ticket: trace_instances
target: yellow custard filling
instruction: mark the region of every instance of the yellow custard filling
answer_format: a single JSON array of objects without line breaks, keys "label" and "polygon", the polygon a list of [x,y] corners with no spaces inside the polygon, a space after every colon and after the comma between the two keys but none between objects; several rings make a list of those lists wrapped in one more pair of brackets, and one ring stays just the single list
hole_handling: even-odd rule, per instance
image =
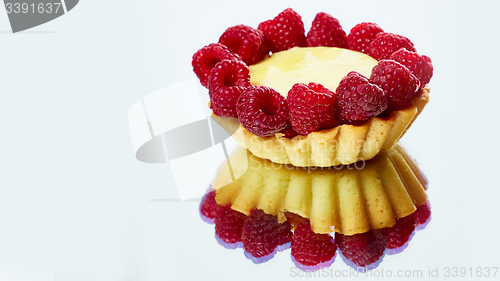
[{"label": "yellow custard filling", "polygon": [[377,60],[365,54],[358,52],[346,49],[331,47],[310,47],[306,48],[296,47],[287,51],[275,53],[270,57],[254,65],[249,66],[252,84],[268,86],[276,90],[285,97],[295,83],[305,83],[316,82],[321,84],[334,92],[341,79],[351,71],[356,71],[365,76],[370,77],[372,68],[377,64]]}]

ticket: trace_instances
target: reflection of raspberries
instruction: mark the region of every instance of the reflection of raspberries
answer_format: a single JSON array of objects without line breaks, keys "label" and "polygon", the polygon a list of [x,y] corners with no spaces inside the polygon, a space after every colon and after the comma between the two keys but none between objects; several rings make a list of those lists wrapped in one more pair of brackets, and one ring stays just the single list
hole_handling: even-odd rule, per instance
[{"label": "reflection of raspberries", "polygon": [[389,58],[391,54],[395,52],[401,48],[405,48],[410,51],[416,52],[413,43],[407,38],[403,36],[391,33],[382,32],[378,34],[368,47],[370,52],[369,54],[374,58],[378,60],[387,59]]},{"label": "reflection of raspberries", "polygon": [[321,46],[332,47],[347,48],[347,37],[345,32],[342,28],[338,20],[332,16],[323,12],[319,12],[316,16],[308,33],[306,39],[308,47],[316,47]]},{"label": "reflection of raspberries", "polygon": [[233,243],[240,242],[242,238],[242,230],[243,224],[246,218],[245,215],[232,209],[229,205],[217,207],[217,210],[215,220],[215,231],[217,236],[222,240],[227,243]]},{"label": "reflection of raspberries", "polygon": [[353,27],[347,37],[347,41],[349,49],[361,52],[369,55],[369,50],[368,48],[369,44],[373,41],[378,33],[383,32],[382,28],[377,24],[373,23],[363,22]]},{"label": "reflection of raspberries", "polygon": [[204,86],[208,88],[209,79],[210,73],[213,67],[219,62],[225,59],[234,60],[240,60],[239,56],[233,53],[225,46],[221,44],[216,43],[214,44],[210,44],[204,47],[199,50],[193,55],[192,62],[193,69],[195,73],[200,80],[200,83]]},{"label": "reflection of raspberries", "polygon": [[371,264],[377,262],[384,253],[387,243],[387,237],[383,230],[375,230],[373,229],[367,232],[350,236],[335,233],[335,240],[344,257],[350,260],[358,266],[363,267]]},{"label": "reflection of raspberries", "polygon": [[226,46],[234,53],[239,55],[244,62],[250,65],[260,61],[264,56],[269,53],[269,49],[270,47],[262,31],[253,28],[245,25],[239,25],[228,28],[219,39],[219,43],[220,43]]},{"label": "reflection of raspberries", "polygon": [[365,121],[382,113],[387,107],[388,103],[386,95],[382,89],[376,85],[369,82],[368,78],[352,70],[348,75],[343,78],[336,90],[336,103],[335,112],[338,122],[342,124],[359,124]]},{"label": "reflection of raspberries", "polygon": [[273,19],[260,23],[258,29],[264,33],[271,43],[271,51],[274,52],[284,51],[296,46],[305,47],[306,45],[305,31],[301,16],[290,8],[286,9]]},{"label": "reflection of raspberries", "polygon": [[290,113],[290,120],[294,131],[305,135],[317,130],[331,128],[339,124],[335,120],[334,114],[335,98],[335,93],[318,83],[310,83],[306,85],[302,83],[295,83],[288,93],[287,100]]},{"label": "reflection of raspberries", "polygon": [[285,244],[292,240],[292,233],[289,224],[286,222],[282,224],[278,222],[277,217],[266,214],[261,210],[253,209],[243,225],[242,238],[245,251],[246,251],[256,258],[267,256],[273,252],[277,246]]},{"label": "reflection of raspberries", "polygon": [[382,88],[386,93],[388,100],[388,107],[384,113],[389,113],[393,110],[397,110],[405,107],[419,88],[419,80],[413,75],[409,69],[397,62],[392,60],[382,60],[373,68],[371,73],[370,82],[375,84]]},{"label": "reflection of raspberries", "polygon": [[296,261],[306,266],[313,266],[330,260],[334,257],[337,247],[334,242],[332,237],[328,234],[317,234],[313,232],[308,221],[299,224],[297,228],[295,229],[292,244],[292,248],[291,253]]},{"label": "reflection of raspberries", "polygon": [[420,55],[415,52],[411,52],[403,48],[395,52],[389,58],[398,62],[405,66],[419,79],[421,88],[428,84],[433,74],[433,67],[430,58],[424,55]]},{"label": "reflection of raspberries", "polygon": [[412,214],[408,216],[397,220],[395,225],[391,227],[386,229],[387,237],[388,241],[387,242],[387,249],[395,249],[400,247],[404,245],[409,239],[412,233],[415,228],[415,218]]},{"label": "reflection of raspberries", "polygon": [[243,92],[237,102],[237,112],[238,118],[244,128],[256,135],[264,137],[273,135],[283,130],[286,126],[289,112],[285,98],[279,93],[270,87],[264,86],[252,86]]},{"label": "reflection of raspberries", "polygon": [[208,218],[213,219],[215,218],[218,205],[217,204],[215,198],[216,194],[216,190],[213,190],[208,193],[207,193],[203,199],[202,203],[200,205],[200,211],[204,216]]},{"label": "reflection of raspberries", "polygon": [[429,201],[427,200],[424,204],[416,208],[418,209],[413,213],[413,215],[415,218],[416,224],[417,226],[423,224],[427,222],[427,221],[430,217],[431,213]]},{"label": "reflection of raspberries", "polygon": [[236,104],[239,97],[243,91],[251,85],[250,80],[249,68],[244,62],[235,60],[223,60],[215,65],[211,72],[209,82],[210,107],[216,116],[222,116],[237,117],[236,110]]}]

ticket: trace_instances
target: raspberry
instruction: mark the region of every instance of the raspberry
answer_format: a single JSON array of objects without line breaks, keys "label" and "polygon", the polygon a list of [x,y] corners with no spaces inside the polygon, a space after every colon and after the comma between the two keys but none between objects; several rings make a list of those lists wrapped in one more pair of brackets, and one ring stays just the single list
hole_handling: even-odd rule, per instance
[{"label": "raspberry", "polygon": [[295,230],[294,233],[291,249],[291,253],[295,260],[305,266],[313,266],[331,260],[334,256],[337,249],[332,237],[328,234],[318,234],[313,232],[308,221],[299,224]]},{"label": "raspberry", "polygon": [[375,230],[373,229],[365,233],[357,234],[350,236],[335,233],[335,240],[338,247],[344,256],[346,258],[350,260],[358,266],[363,267],[377,262],[384,253],[387,243],[387,237],[383,230]]},{"label": "raspberry", "polygon": [[380,114],[387,108],[388,104],[387,98],[385,92],[378,86],[369,82],[368,78],[354,71],[350,71],[341,81],[336,90],[336,101],[335,112],[338,122],[342,124],[359,124],[367,120]]},{"label": "raspberry", "polygon": [[409,51],[403,48],[402,48],[390,55],[390,59],[398,62],[405,66],[419,79],[421,88],[428,84],[433,74],[433,66],[431,61],[429,57],[422,55],[422,56],[414,52]]},{"label": "raspberry", "polygon": [[285,212],[286,221],[289,222],[292,227],[292,229],[296,229],[300,223],[307,222],[309,222],[309,220],[297,214],[289,212]]},{"label": "raspberry", "polygon": [[192,62],[193,69],[195,73],[199,79],[201,84],[207,88],[208,88],[209,79],[210,73],[213,67],[219,62],[225,59],[234,60],[240,60],[239,56],[231,52],[227,47],[223,45],[218,43],[213,43],[215,44],[210,44],[200,49],[193,55]]},{"label": "raspberry", "polygon": [[237,101],[242,92],[247,88],[251,86],[249,68],[244,62],[235,60],[223,60],[215,65],[211,72],[209,82],[210,107],[216,116],[222,116],[237,117],[236,106]]},{"label": "raspberry", "polygon": [[208,193],[205,196],[202,201],[200,205],[200,210],[201,214],[208,218],[213,219],[215,218],[218,206],[219,206],[216,202],[215,198],[216,194],[216,190],[213,190]]},{"label": "raspberry", "polygon": [[292,234],[290,226],[287,222],[283,223],[278,222],[277,217],[266,214],[261,210],[253,209],[243,225],[242,240],[245,251],[257,258],[266,256],[272,253],[277,246],[285,244],[292,241]]},{"label": "raspberry", "polygon": [[386,229],[387,237],[387,249],[395,249],[400,247],[404,245],[409,239],[415,228],[415,218],[412,214],[408,216],[397,220],[395,225],[391,227]]},{"label": "raspberry", "polygon": [[377,85],[385,91],[388,99],[388,107],[384,113],[390,113],[391,111],[400,109],[406,106],[410,100],[412,98],[419,88],[419,80],[412,74],[410,70],[398,62],[391,60],[381,60],[372,70],[370,78],[370,82]]},{"label": "raspberry", "polygon": [[417,226],[420,225],[421,225],[427,222],[431,215],[431,213],[429,201],[427,201],[422,205],[417,207],[417,210],[412,214],[415,218],[415,222]]},{"label": "raspberry", "polygon": [[401,48],[405,48],[410,51],[416,52],[413,43],[407,38],[403,36],[390,33],[382,32],[377,34],[375,38],[368,47],[369,51],[369,55],[378,60],[387,59],[389,58],[391,54],[395,52]]},{"label": "raspberry", "polygon": [[236,243],[242,241],[242,230],[243,226],[246,216],[243,214],[232,209],[229,205],[225,205],[218,208],[216,213],[215,220],[215,231],[217,236],[222,240],[227,243]]},{"label": "raspberry", "polygon": [[378,24],[366,22],[358,24],[351,29],[349,34],[347,37],[347,42],[349,49],[361,52],[369,55],[369,45],[375,38],[378,33],[383,32],[382,28]]},{"label": "raspberry", "polygon": [[317,14],[307,35],[306,41],[308,47],[313,47],[322,46],[331,47],[348,48],[347,43],[347,37],[345,32],[342,28],[338,20],[332,16],[323,12]]},{"label": "raspberry", "polygon": [[237,102],[237,112],[238,118],[244,128],[256,135],[264,137],[271,136],[281,131],[286,127],[289,111],[285,98],[279,93],[270,87],[264,86],[253,86],[246,89],[240,96]]},{"label": "raspberry", "polygon": [[285,134],[283,135],[287,138],[292,138],[300,134],[295,131],[294,132],[292,125],[289,118],[288,120],[287,120],[287,124],[286,127],[279,133]]},{"label": "raspberry", "polygon": [[234,53],[239,55],[243,61],[249,65],[259,62],[265,55],[269,53],[270,46],[263,32],[246,25],[238,25],[229,28],[223,33],[219,39],[219,43],[225,45]]},{"label": "raspberry", "polygon": [[306,85],[302,83],[297,83],[289,90],[287,98],[290,114],[290,120],[294,131],[305,135],[318,130],[335,127],[338,123],[336,121],[334,116],[335,96],[334,92],[331,91],[318,83],[310,83]]},{"label": "raspberry", "polygon": [[264,33],[271,44],[271,51],[274,52],[284,51],[296,46],[305,47],[306,43],[305,31],[301,16],[292,9],[291,8],[287,8],[272,20],[268,20],[259,24],[258,29]]}]

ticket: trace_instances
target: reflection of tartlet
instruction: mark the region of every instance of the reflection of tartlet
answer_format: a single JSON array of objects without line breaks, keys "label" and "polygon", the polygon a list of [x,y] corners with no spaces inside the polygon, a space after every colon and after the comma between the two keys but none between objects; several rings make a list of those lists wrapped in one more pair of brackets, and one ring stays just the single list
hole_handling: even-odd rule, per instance
[{"label": "reflection of tartlet", "polygon": [[286,220],[285,213],[292,213],[310,220],[312,230],[317,233],[331,233],[332,229],[341,234],[350,235],[393,226],[396,220],[411,214],[421,205],[426,202],[425,184],[416,165],[406,155],[398,144],[396,147],[382,153],[372,160],[342,167],[322,168],[300,168],[287,165],[281,165],[254,156],[246,150],[242,148],[234,152],[229,161],[236,180],[231,182],[228,166],[223,166],[211,185],[217,191],[216,200],[219,205],[230,204],[232,209],[247,215],[255,208],[262,210],[266,213],[277,217],[281,223]]}]

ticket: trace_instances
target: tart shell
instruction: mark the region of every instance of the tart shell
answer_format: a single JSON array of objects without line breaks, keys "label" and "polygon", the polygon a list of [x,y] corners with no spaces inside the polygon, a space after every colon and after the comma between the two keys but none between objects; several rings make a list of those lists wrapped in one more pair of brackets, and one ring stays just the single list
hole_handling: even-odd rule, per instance
[{"label": "tart shell", "polygon": [[413,98],[406,108],[395,111],[385,118],[375,117],[361,125],[341,125],[334,128],[313,132],[307,135],[299,135],[292,138],[287,138],[280,133],[270,137],[262,137],[252,134],[241,125],[237,118],[231,117],[221,117],[213,115],[214,120],[237,140],[240,145],[246,148],[257,157],[268,159],[276,163],[293,165],[299,167],[326,167],[352,164],[359,161],[372,159],[381,151],[389,150],[405,133],[421,112],[429,100],[429,89],[425,88]]}]

